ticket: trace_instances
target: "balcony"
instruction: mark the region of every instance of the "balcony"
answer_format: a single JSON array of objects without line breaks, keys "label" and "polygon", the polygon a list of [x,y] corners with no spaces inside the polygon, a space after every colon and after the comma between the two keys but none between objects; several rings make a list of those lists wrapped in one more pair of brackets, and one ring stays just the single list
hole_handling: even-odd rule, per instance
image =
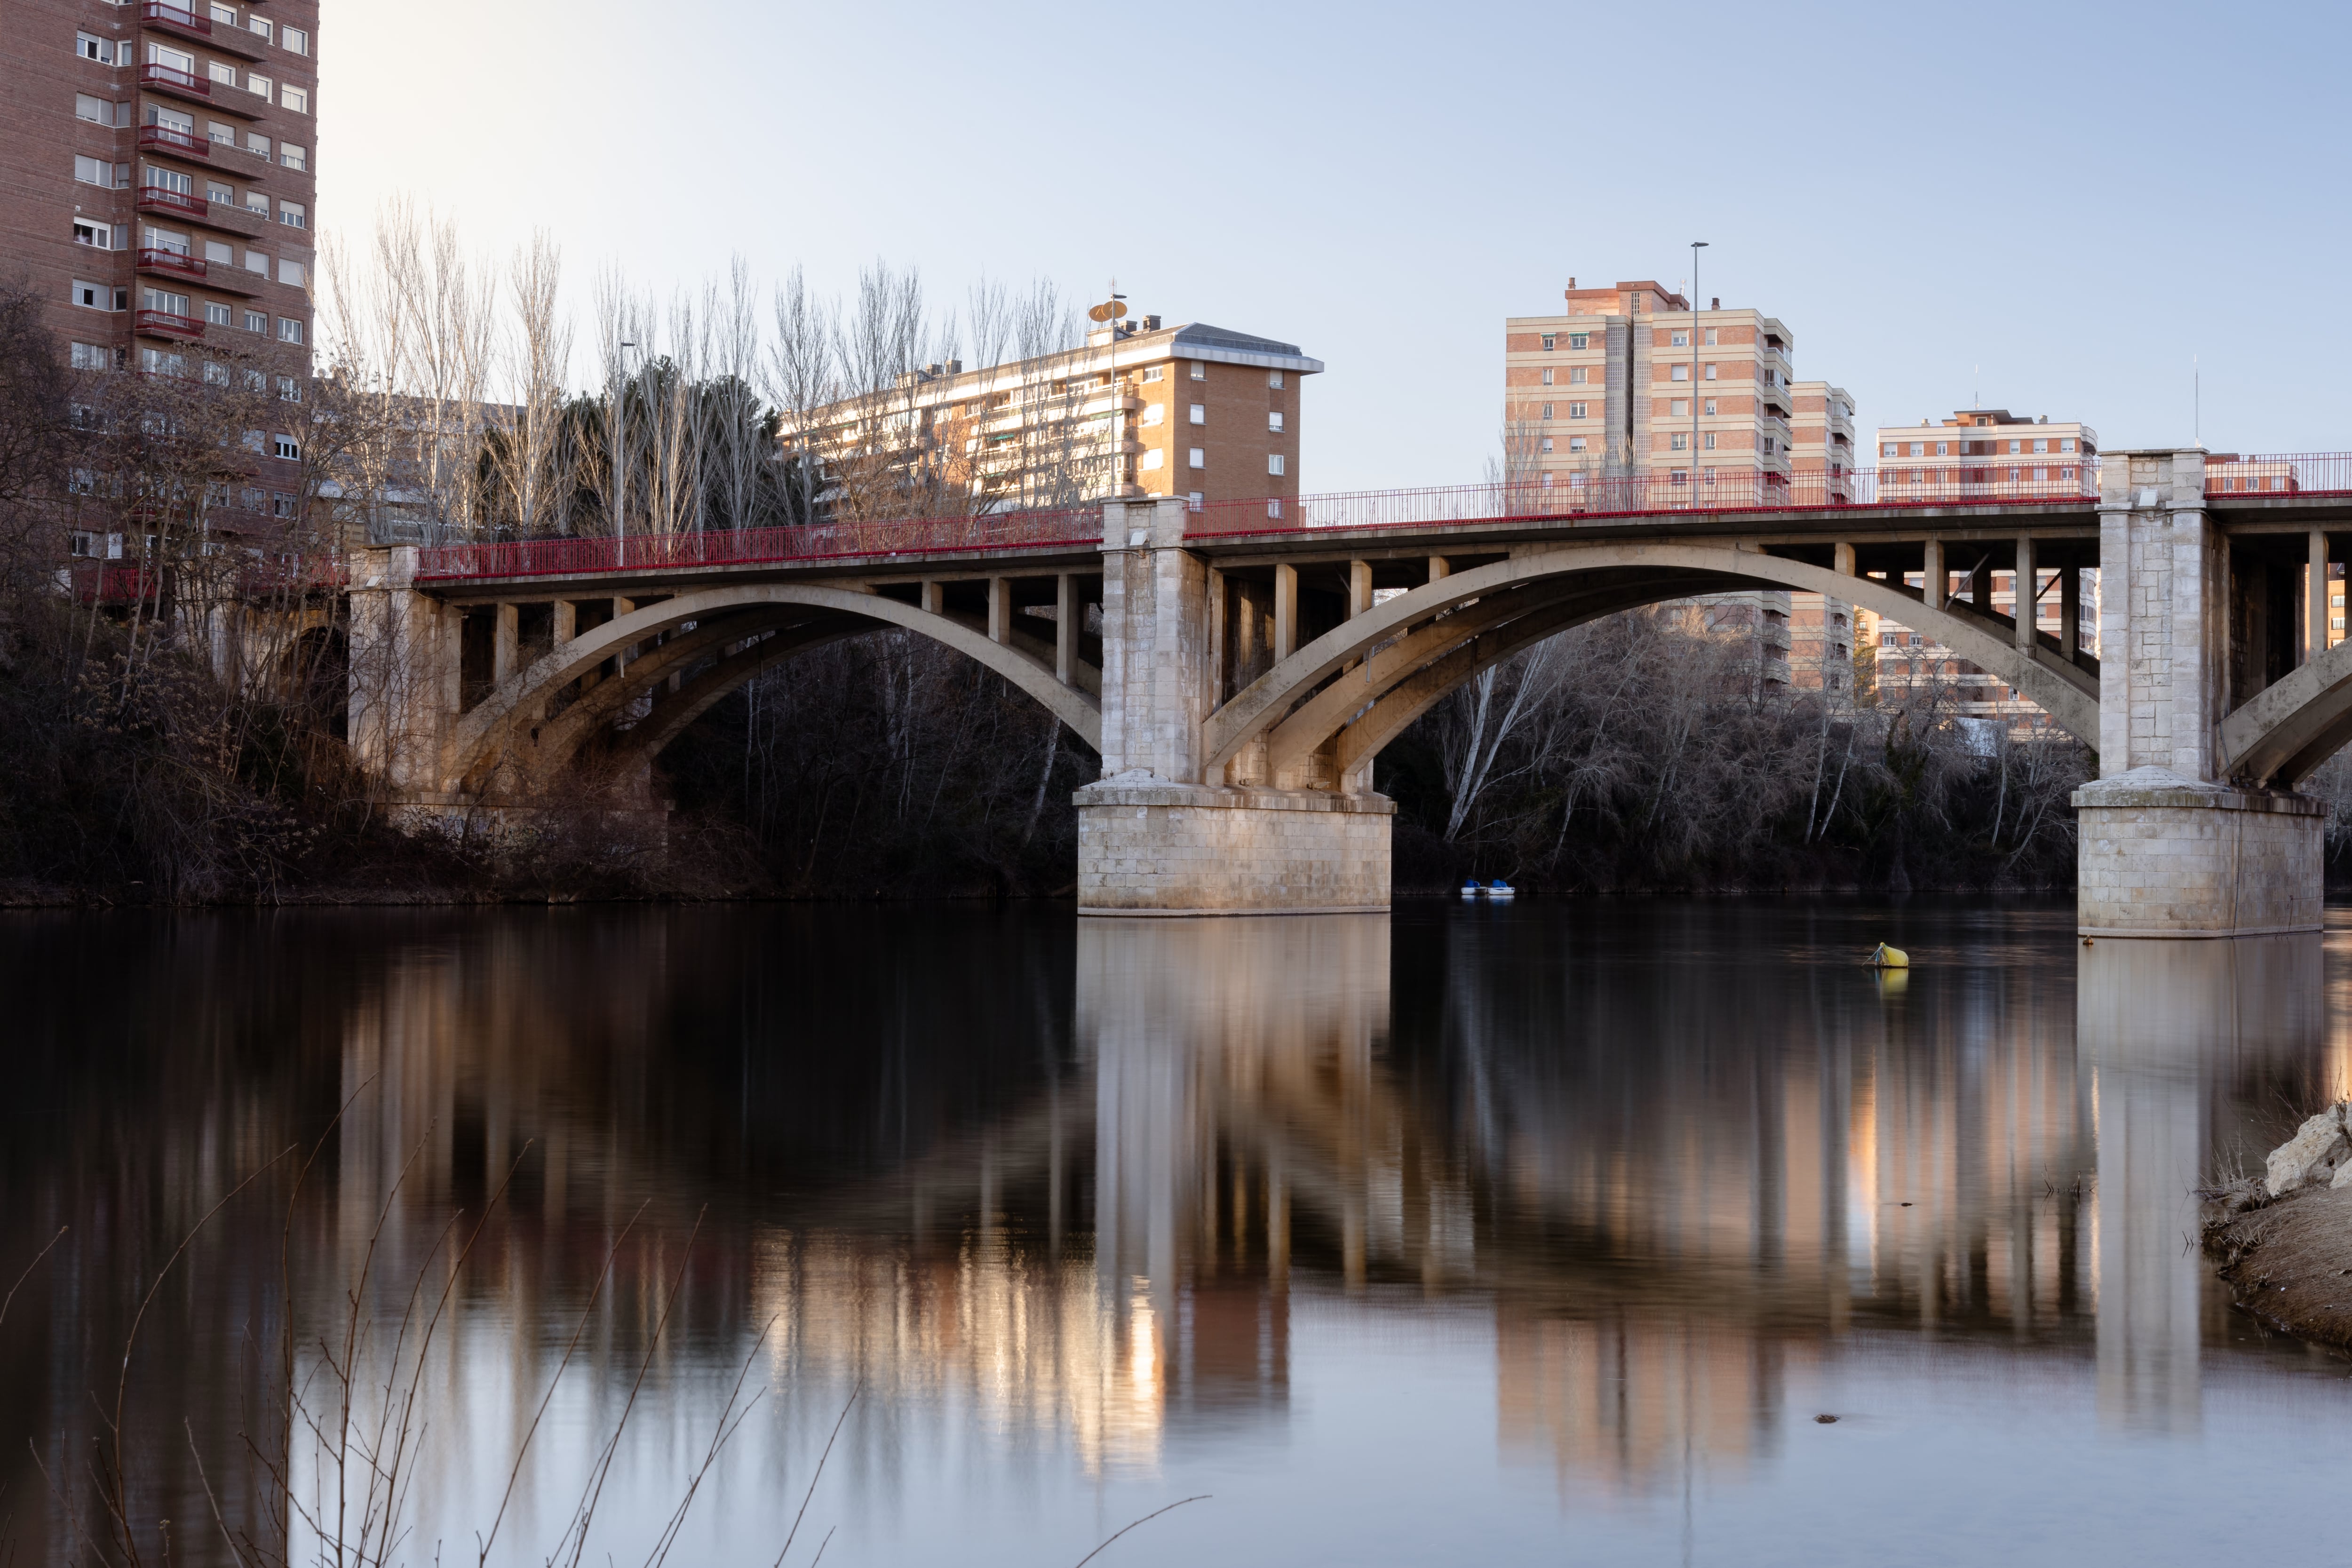
[{"label": "balcony", "polygon": [[140,150],[210,162],[210,144],[208,141],[193,133],[161,125],[147,125],[140,128],[137,143]]},{"label": "balcony", "polygon": [[161,64],[150,63],[139,67],[139,84],[147,89],[210,105],[213,101],[213,83],[204,78]]},{"label": "balcony", "polygon": [[227,264],[220,264],[218,270],[209,271],[205,280],[208,287],[217,291],[250,298],[258,294],[270,280],[268,273],[252,271]]},{"label": "balcony", "polygon": [[206,278],[208,268],[205,260],[180,252],[157,248],[142,248],[137,252],[136,266],[140,272],[194,281],[204,281]]},{"label": "balcony", "polygon": [[139,333],[185,341],[199,341],[205,336],[205,325],[200,319],[167,311],[142,309],[134,312],[134,331]]},{"label": "balcony", "polygon": [[143,185],[139,187],[135,204],[137,210],[199,220],[206,219],[209,204],[203,198],[158,185]]},{"label": "balcony", "polygon": [[144,0],[141,9],[141,20],[146,25],[184,37],[210,42],[214,35],[214,25],[208,16],[200,16],[181,6],[165,3],[162,0]]},{"label": "balcony", "polygon": [[270,221],[268,212],[240,207],[232,203],[199,204],[209,208],[195,216],[211,226],[249,237],[257,237],[268,231]]}]

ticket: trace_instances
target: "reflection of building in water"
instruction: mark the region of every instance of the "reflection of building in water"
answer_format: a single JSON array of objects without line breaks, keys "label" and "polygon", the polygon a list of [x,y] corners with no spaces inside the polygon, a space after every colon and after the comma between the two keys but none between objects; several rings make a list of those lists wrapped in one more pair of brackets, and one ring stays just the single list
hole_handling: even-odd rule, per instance
[{"label": "reflection of building in water", "polygon": [[1507,1300],[1499,1307],[1496,1322],[1498,1436],[1506,1449],[1550,1453],[1562,1479],[1630,1493],[1648,1489],[1699,1456],[1717,1472],[1737,1471],[1772,1445],[1781,1405],[1782,1348],[1774,1341],[1714,1321],[1705,1314],[1622,1310],[1588,1318],[1540,1316]]},{"label": "reflection of building in water", "polygon": [[2199,1223],[2194,1191],[2214,1173],[2215,1085],[2309,1053],[2326,1032],[2320,936],[2312,934],[2222,941],[2104,940],[2082,952],[2078,994],[2078,1047],[2091,1079],[2097,1121],[2097,1343],[2099,1403],[2105,1418],[2126,1423],[2193,1431],[2200,1415],[2200,1318],[2210,1274],[2193,1242]]}]

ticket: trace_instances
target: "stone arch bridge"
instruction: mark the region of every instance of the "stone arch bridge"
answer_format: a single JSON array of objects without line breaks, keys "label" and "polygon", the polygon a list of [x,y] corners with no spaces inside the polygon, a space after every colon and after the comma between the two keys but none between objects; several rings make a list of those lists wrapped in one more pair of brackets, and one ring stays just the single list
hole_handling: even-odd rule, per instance
[{"label": "stone arch bridge", "polygon": [[[2316,928],[2322,813],[2292,788],[2352,735],[2352,642],[2327,649],[2327,563],[2352,520],[2352,487],[2210,493],[2203,452],[2109,453],[2099,494],[1977,493],[1791,500],[1785,492],[1691,506],[1681,491],[1619,510],[1554,492],[1475,490],[1192,508],[1166,500],[990,518],[832,524],[764,532],[364,550],[352,566],[351,735],[361,758],[413,812],[446,816],[531,810],[587,764],[637,781],[687,725],[752,675],[814,647],[883,626],[910,629],[976,659],[1037,700],[1103,757],[1103,780],[1081,792],[1080,906],[1094,913],[1178,914],[1386,908],[1391,804],[1370,791],[1372,758],[1460,682],[1548,636],[1627,607],[1758,586],[1820,592],[1933,634],[2097,750],[2103,777],[2082,792],[2082,924],[2087,932],[2217,934]],[[1996,569],[2061,600],[2057,636],[1994,611],[1989,587]],[[2083,646],[2078,569],[2097,566],[2105,586],[2104,665]]]}]

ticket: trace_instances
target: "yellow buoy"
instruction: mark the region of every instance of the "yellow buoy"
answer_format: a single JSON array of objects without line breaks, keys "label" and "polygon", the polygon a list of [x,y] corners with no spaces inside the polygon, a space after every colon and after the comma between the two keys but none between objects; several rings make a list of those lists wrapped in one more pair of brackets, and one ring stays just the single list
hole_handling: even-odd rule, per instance
[{"label": "yellow buoy", "polygon": [[1869,966],[1885,969],[1906,969],[1910,966],[1907,953],[1882,942],[1866,962]]}]

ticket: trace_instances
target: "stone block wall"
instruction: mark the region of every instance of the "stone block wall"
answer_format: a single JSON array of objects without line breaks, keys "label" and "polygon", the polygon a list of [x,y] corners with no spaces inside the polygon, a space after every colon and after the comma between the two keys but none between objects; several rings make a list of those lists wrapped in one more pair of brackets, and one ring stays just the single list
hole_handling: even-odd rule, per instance
[{"label": "stone block wall", "polygon": [[2324,805],[2307,797],[2200,785],[2161,770],[2145,767],[2086,786],[2073,797],[2079,810],[2078,927],[2086,935],[2159,937],[2237,936],[2319,930],[2322,917]]},{"label": "stone block wall", "polygon": [[1387,910],[1391,902],[1393,802],[1381,796],[1109,781],[1078,791],[1078,902],[1081,914],[1223,915]]}]

